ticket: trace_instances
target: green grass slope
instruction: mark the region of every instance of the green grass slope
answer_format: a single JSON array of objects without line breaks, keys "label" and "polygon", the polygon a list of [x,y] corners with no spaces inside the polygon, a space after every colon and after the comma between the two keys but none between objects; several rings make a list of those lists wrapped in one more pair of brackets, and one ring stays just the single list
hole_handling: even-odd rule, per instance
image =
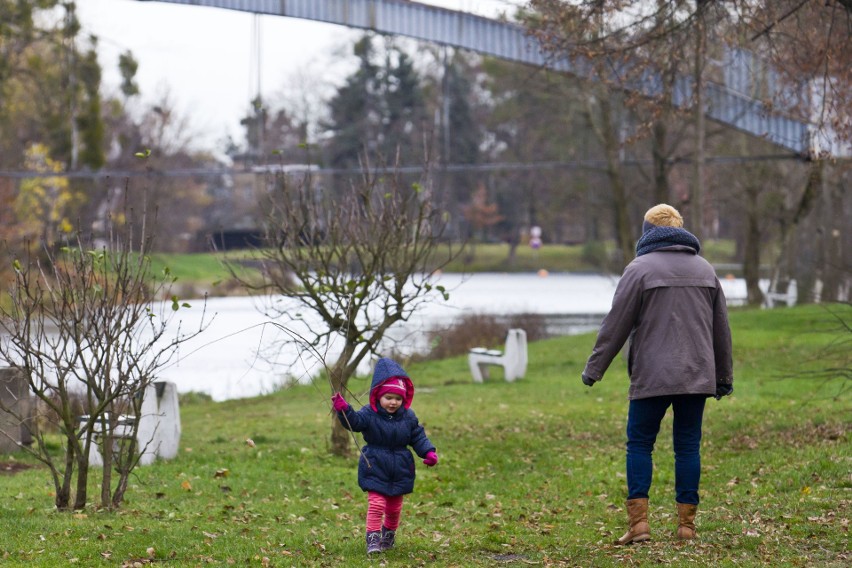
[{"label": "green grass slope", "polygon": [[[699,539],[686,543],[676,541],[670,415],[665,421],[657,445],[650,515],[652,542],[622,548],[610,544],[625,530],[624,434],[627,410],[625,365],[619,358],[601,383],[590,389],[581,384],[580,373],[595,338],[592,334],[531,343],[528,375],[520,381],[472,384],[464,357],[410,366],[417,390],[414,406],[442,458],[437,468],[419,467],[415,493],[407,497],[395,549],[370,562],[364,555],[365,496],[357,487],[356,460],[331,457],[327,451],[330,391],[326,384],[294,387],[263,397],[217,403],[194,400],[181,405],[183,433],[179,458],[138,469],[124,507],[116,513],[88,509],[76,514],[54,512],[48,475],[38,467],[13,475],[1,475],[0,563],[13,566],[126,566],[164,563],[168,566],[245,565],[268,566],[570,566],[672,565],[721,566],[848,566],[852,458],[849,396],[841,392],[843,378],[821,383],[801,376],[817,366],[820,347],[838,336],[823,308],[806,307],[780,310],[733,312],[731,318],[735,344],[735,395],[721,401],[708,400],[703,447],[702,501],[697,520]],[[352,383],[353,393],[367,390],[367,377]]]}]

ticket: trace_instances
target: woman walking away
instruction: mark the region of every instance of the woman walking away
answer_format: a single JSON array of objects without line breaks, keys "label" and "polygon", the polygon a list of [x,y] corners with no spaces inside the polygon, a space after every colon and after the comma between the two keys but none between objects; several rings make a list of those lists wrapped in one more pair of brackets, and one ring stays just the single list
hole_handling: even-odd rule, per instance
[{"label": "woman walking away", "polygon": [[628,372],[630,379],[626,461],[628,530],[615,544],[624,544],[649,540],[648,503],[653,470],[652,453],[661,422],[669,406],[673,408],[673,446],[675,457],[675,487],[678,516],[677,538],[692,539],[696,537],[695,518],[699,502],[700,454],[703,414],[707,397],[720,398],[733,392],[732,347],[725,297],[713,267],[699,255],[700,244],[696,237],[682,228],[684,222],[679,212],[669,205],[661,204],[649,209],[644,218],[643,233],[637,244],[637,256],[626,268],[617,286],[611,310],[602,323],[595,346],[582,374],[583,383],[591,387],[600,379],[629,337]]},{"label": "woman walking away", "polygon": [[427,436],[411,407],[415,389],[410,378],[399,364],[389,358],[382,358],[376,363],[369,398],[369,403],[356,412],[338,392],[332,398],[333,407],[344,427],[354,432],[362,432],[366,444],[362,449],[358,467],[358,484],[368,495],[368,506],[366,520],[366,545],[368,554],[378,553],[394,547],[395,535],[399,525],[404,496],[413,492],[415,477],[415,465],[409,445],[429,468],[439,463],[436,449]]}]

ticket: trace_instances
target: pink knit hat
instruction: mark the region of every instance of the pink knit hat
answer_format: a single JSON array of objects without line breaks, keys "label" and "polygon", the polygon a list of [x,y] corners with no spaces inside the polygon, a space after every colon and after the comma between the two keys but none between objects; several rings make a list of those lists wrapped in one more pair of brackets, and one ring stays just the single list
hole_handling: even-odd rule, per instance
[{"label": "pink knit hat", "polygon": [[404,402],[408,399],[408,392],[406,383],[404,379],[399,377],[392,377],[380,385],[376,390],[375,396],[377,400],[386,394],[395,394],[401,396]]}]

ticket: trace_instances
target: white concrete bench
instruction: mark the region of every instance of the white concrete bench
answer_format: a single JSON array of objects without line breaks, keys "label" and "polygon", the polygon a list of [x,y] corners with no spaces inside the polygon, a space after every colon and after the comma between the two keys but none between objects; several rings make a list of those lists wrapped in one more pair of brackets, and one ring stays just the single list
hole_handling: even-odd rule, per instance
[{"label": "white concrete bench", "polygon": [[502,366],[504,370],[504,379],[509,382],[525,376],[528,361],[526,332],[522,329],[510,329],[507,335],[504,351],[486,349],[481,347],[472,348],[469,353],[468,360],[471,373],[474,381],[480,383],[489,378],[488,366]]},{"label": "white concrete bench", "polygon": [[[171,459],[177,456],[181,432],[178,397],[175,383],[169,382],[157,382],[147,386],[144,392],[136,435],[137,446],[141,454],[138,464],[145,465],[153,463],[156,458]],[[117,449],[121,439],[131,439],[137,416],[119,415],[113,433]],[[96,443],[92,445],[89,457],[89,464],[95,466],[103,466],[103,460]],[[101,437],[102,425],[99,421],[92,426],[94,436],[97,440]],[[80,416],[81,425],[89,420],[89,416]]]},{"label": "white concrete bench", "polygon": [[780,305],[784,305],[788,307],[795,306],[798,298],[797,289],[797,284],[795,280],[791,280],[788,285],[786,293],[782,293],[769,291],[764,294],[764,306],[767,308],[772,308]]}]

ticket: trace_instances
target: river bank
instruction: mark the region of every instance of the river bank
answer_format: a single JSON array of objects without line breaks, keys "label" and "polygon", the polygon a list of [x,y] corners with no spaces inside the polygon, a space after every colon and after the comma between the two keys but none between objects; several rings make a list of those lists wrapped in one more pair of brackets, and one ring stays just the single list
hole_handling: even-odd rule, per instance
[{"label": "river bank", "polygon": [[[612,267],[608,260],[613,244],[595,243],[583,245],[566,245],[546,244],[537,250],[525,245],[518,246],[512,255],[510,246],[505,243],[471,244],[459,256],[443,269],[443,273],[472,275],[483,273],[544,275],[557,275],[561,274],[617,276],[621,272]],[[225,263],[249,265],[258,258],[255,251],[241,250],[218,253],[171,254],[159,253],[151,255],[153,272],[159,273],[167,267],[175,278],[174,293],[183,298],[200,297],[206,294],[212,297],[238,296],[247,294],[226,268]],[[716,268],[720,278],[741,277],[741,270],[734,257],[734,246],[732,242],[708,240],[704,245],[702,253]]]},{"label": "river bank", "polygon": [[[182,309],[180,320],[173,323],[187,329],[196,329],[203,315],[213,318],[206,332],[182,346],[180,359],[162,372],[162,378],[176,382],[179,391],[202,391],[219,400],[247,397],[271,392],[288,383],[309,381],[336,353],[333,345],[311,353],[301,353],[292,345],[286,345],[291,333],[306,336],[312,326],[321,325],[310,314],[293,303],[292,313],[303,313],[302,317],[290,322],[274,321],[264,312],[270,299],[262,297],[210,297],[206,303],[201,299],[189,300],[190,308]],[[448,299],[426,303],[408,321],[400,322],[390,330],[382,349],[404,354],[421,353],[427,349],[429,331],[448,328],[455,320],[469,314],[485,314],[504,317],[521,314],[540,315],[550,335],[571,335],[596,330],[604,316],[609,310],[618,279],[610,276],[567,274],[508,274],[480,273],[471,275],[442,274],[435,279],[448,290]],[[745,282],[737,279],[724,279],[723,284],[726,294],[734,300],[745,293]],[[279,325],[286,325],[286,333],[280,329]],[[370,362],[364,362],[364,370],[368,369]]]}]

